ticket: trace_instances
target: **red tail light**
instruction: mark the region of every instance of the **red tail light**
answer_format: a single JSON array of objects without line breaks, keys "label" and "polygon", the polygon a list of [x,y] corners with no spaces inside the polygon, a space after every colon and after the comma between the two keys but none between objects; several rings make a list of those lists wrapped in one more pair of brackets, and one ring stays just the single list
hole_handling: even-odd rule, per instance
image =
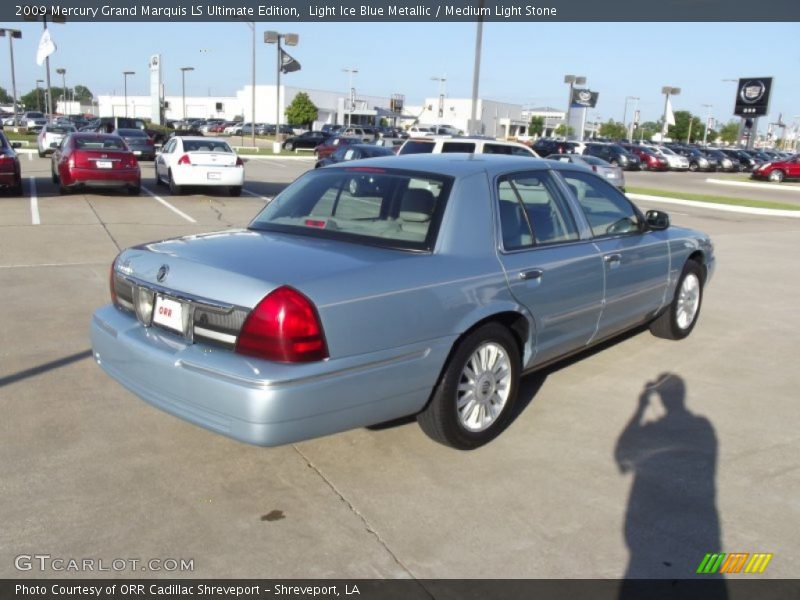
[{"label": "red tail light", "polygon": [[243,167],[244,165],[242,158],[237,156],[236,165],[238,167]]},{"label": "red tail light", "polygon": [[152,146],[154,145],[154,141],[152,139],[148,138],[145,143],[146,143],[147,146]]},{"label": "red tail light", "polygon": [[592,168],[593,172],[597,172],[597,167],[596,165],[592,165]]},{"label": "red tail light", "polygon": [[190,165],[191,163],[190,158],[188,154],[183,154],[179,159],[177,163],[179,165]]},{"label": "red tail light", "polygon": [[293,363],[318,361],[329,357],[321,324],[315,307],[309,299],[296,290],[287,286],[283,286],[268,294],[253,310],[247,317],[239,335],[236,346],[236,352],[272,361]]}]

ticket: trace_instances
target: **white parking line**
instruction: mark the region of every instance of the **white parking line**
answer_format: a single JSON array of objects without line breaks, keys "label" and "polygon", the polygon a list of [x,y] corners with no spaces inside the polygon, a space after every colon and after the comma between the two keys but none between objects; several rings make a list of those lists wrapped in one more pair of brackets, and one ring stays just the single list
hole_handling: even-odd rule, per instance
[{"label": "white parking line", "polygon": [[181,217],[188,221],[192,223],[196,223],[196,220],[169,203],[162,198],[143,186],[141,189],[146,193],[152,197],[157,201]]},{"label": "white parking line", "polygon": [[41,223],[38,205],[37,189],[36,188],[35,177],[31,176],[29,179],[30,183],[30,195],[31,213],[32,225],[38,225]]},{"label": "white parking line", "polygon": [[271,200],[274,198],[265,196],[258,194],[246,189],[243,189],[242,192],[250,196],[261,199],[267,202],[273,201]]},{"label": "white parking line", "polygon": [[254,158],[263,162],[280,167],[286,169],[287,165],[282,162],[278,158],[266,157],[261,157],[244,155],[244,157],[250,158]]},{"label": "white parking line", "polygon": [[27,154],[28,155],[28,159],[29,161],[33,161],[33,154],[32,152]]}]

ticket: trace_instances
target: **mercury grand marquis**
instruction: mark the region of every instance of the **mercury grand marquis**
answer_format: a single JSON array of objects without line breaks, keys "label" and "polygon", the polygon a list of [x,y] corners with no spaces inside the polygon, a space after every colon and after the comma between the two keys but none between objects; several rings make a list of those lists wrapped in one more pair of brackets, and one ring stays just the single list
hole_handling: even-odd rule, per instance
[{"label": "mercury grand marquis", "polygon": [[147,243],[124,250],[114,259],[110,272],[111,303],[95,311],[90,325],[94,357],[107,374],[145,401],[190,422],[244,442],[270,447],[416,414],[419,425],[434,440],[459,449],[473,449],[495,438],[510,422],[521,376],[645,323],[656,336],[676,340],[688,336],[697,322],[704,288],[714,271],[713,245],[705,234],[671,225],[667,214],[655,210],[644,214],[616,188],[580,165],[511,156],[445,154],[376,158],[307,172],[284,190],[245,228]]}]

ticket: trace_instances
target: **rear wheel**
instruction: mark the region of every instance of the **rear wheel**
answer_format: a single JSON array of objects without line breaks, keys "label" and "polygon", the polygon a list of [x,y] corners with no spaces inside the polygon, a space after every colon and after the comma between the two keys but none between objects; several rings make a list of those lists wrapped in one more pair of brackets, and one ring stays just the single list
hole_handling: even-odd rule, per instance
[{"label": "rear wheel", "polygon": [[61,183],[59,186],[59,193],[62,195],[69,195],[71,192],[70,188],[69,188]]},{"label": "rear wheel", "polygon": [[228,189],[229,195],[233,197],[237,197],[241,195],[242,191],[242,186],[230,186]]},{"label": "rear wheel", "polygon": [[697,163],[695,162],[691,162],[689,166],[689,170],[693,172],[696,172],[698,169],[699,168]]},{"label": "rear wheel", "polygon": [[16,179],[14,184],[10,190],[13,195],[17,196],[21,196],[23,192],[22,182],[21,178]]},{"label": "rear wheel", "polygon": [[182,194],[182,187],[174,182],[171,170],[168,170],[168,183],[171,195],[178,195]]},{"label": "rear wheel", "polygon": [[138,186],[132,186],[128,188],[128,194],[132,196],[136,196],[140,195],[141,189],[140,185],[136,185]]},{"label": "rear wheel", "polygon": [[427,406],[417,417],[418,423],[425,433],[437,442],[462,450],[474,449],[489,442],[502,432],[509,421],[516,398],[520,369],[520,358],[517,343],[508,329],[497,323],[488,323],[469,334],[461,341],[450,358]]},{"label": "rear wheel", "polygon": [[53,183],[58,183],[59,181],[59,177],[56,172],[52,165],[51,166],[51,178]]},{"label": "rear wheel", "polygon": [[784,180],[785,176],[784,172],[780,170],[774,170],[769,174],[768,179],[771,182],[776,182],[780,183]]},{"label": "rear wheel", "polygon": [[653,335],[666,339],[679,340],[688,336],[696,324],[700,311],[703,292],[703,269],[695,260],[688,260],[678,282],[673,300],[665,312],[655,319],[650,326],[650,330]]}]

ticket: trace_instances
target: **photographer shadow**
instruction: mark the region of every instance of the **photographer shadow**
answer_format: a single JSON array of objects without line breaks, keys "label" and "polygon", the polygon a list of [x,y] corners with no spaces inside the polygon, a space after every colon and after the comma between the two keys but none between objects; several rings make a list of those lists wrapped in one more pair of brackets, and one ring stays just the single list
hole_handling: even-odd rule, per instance
[{"label": "photographer shadow", "polygon": [[[686,386],[683,378],[671,373],[664,373],[654,382],[648,382],[640,395],[637,409],[620,435],[615,448],[615,460],[621,472],[633,475],[626,516],[624,533],[630,556],[619,598],[625,600],[648,597],[646,579],[683,579],[697,577],[696,571],[705,553],[721,551],[721,534],[716,502],[716,469],[718,446],[714,429],[708,419],[690,412],[686,407]],[[720,574],[703,575],[699,586],[691,586],[706,599],[723,600],[728,597],[725,582]],[[664,414],[653,420],[648,420],[649,413],[660,407]]]}]

